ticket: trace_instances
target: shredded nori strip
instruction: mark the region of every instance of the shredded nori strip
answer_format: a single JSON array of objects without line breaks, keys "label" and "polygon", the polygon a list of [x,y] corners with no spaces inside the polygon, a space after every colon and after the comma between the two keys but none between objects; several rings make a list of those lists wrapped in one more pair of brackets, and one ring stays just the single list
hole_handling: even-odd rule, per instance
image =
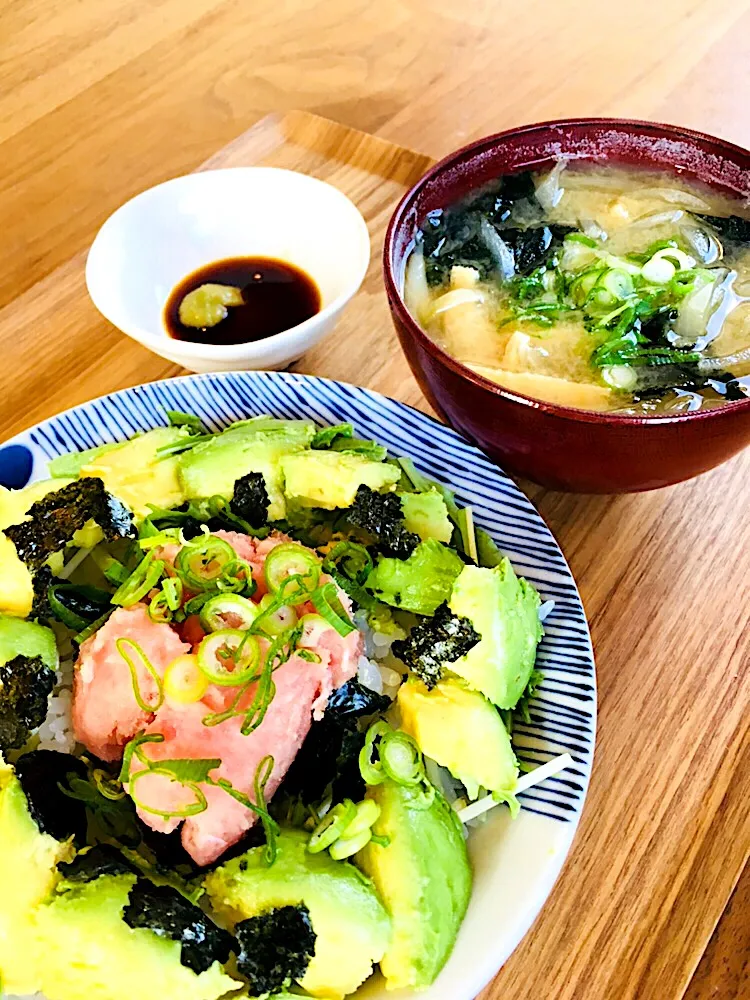
[{"label": "shredded nori strip", "polygon": [[433,616],[415,624],[406,640],[396,640],[392,645],[393,654],[400,659],[416,674],[422,679],[428,689],[432,689],[441,678],[444,664],[452,662],[464,655],[480,641],[481,637],[468,618],[454,615],[445,601],[438,607]]},{"label": "shredded nori strip", "polygon": [[41,833],[45,833],[62,842],[72,836],[78,844],[84,845],[87,829],[86,805],[81,801],[68,796],[61,790],[69,787],[68,776],[73,775],[85,780],[88,776],[87,768],[82,761],[68,754],[47,750],[37,750],[20,757],[13,767],[26,797],[30,815]]},{"label": "shredded nori strip", "polygon": [[264,995],[274,993],[303,977],[315,952],[316,934],[312,926],[308,909],[304,904],[284,906],[245,920],[236,925],[235,934],[241,948],[237,957],[237,970],[246,978],[253,995]]},{"label": "shredded nori strip", "polygon": [[408,531],[403,522],[403,512],[401,498],[396,493],[380,493],[363,484],[358,487],[354,502],[347,515],[350,522],[377,538],[380,549],[386,556],[403,559],[407,559],[422,540],[416,533]]},{"label": "shredded nori strip", "polygon": [[22,748],[28,740],[32,732],[44,722],[47,714],[49,697],[54,687],[55,679],[54,671],[42,661],[41,657],[29,657],[18,655],[0,666],[0,751]]},{"label": "shredded nori strip", "polygon": [[229,506],[231,511],[254,527],[260,527],[266,524],[268,520],[268,510],[270,503],[264,476],[258,472],[251,472],[235,481],[234,492]]},{"label": "shredded nori strip", "polygon": [[134,873],[135,869],[114,846],[106,844],[99,844],[84,853],[77,854],[73,861],[68,863],[62,862],[58,864],[58,871],[68,882],[77,883],[85,883],[93,881],[103,875],[112,876]]},{"label": "shredded nori strip", "polygon": [[147,880],[140,877],[130,891],[128,904],[123,908],[123,920],[130,928],[146,928],[161,937],[181,942],[181,964],[198,974],[207,971],[214,961],[226,963],[233,946],[232,937],[228,932],[219,927],[199,908],[170,886],[156,886]]},{"label": "shredded nori strip", "polygon": [[132,514],[121,501],[107,492],[102,481],[95,477],[85,477],[49,494],[32,504],[25,521],[5,528],[5,534],[14,542],[19,557],[31,570],[38,570],[49,556],[71,541],[75,533],[93,518],[108,539],[134,536]]},{"label": "shredded nori strip", "polygon": [[53,583],[54,577],[49,566],[43,565],[35,574],[33,578],[33,602],[29,618],[34,619],[48,620],[53,617],[49,601],[48,594],[49,586]]}]

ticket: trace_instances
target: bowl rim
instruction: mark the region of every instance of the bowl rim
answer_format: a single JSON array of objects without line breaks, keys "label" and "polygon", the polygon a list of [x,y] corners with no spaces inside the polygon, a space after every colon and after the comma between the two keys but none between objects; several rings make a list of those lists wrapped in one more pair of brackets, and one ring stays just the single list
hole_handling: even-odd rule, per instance
[{"label": "bowl rim", "polygon": [[[271,351],[296,350],[295,338],[314,332],[319,325],[323,325],[350,301],[359,289],[367,273],[372,257],[372,242],[367,224],[357,205],[335,185],[306,173],[286,168],[261,165],[201,169],[172,177],[139,191],[112,211],[99,228],[86,254],[85,277],[87,292],[97,311],[118,330],[148,349],[160,354],[166,344],[174,353],[204,360],[229,361],[237,359],[261,358]],[[168,335],[164,326],[164,336],[153,333],[141,326],[132,325],[127,331],[113,320],[103,306],[103,297],[94,294],[90,280],[90,264],[100,238],[106,229],[111,227],[117,217],[137,201],[153,195],[158,190],[206,175],[223,174],[261,174],[292,175],[328,189],[350,210],[353,231],[358,229],[363,251],[361,264],[343,290],[323,308],[304,321],[261,340],[224,345],[180,340]]]},{"label": "bowl rim", "polygon": [[417,197],[436,178],[461,161],[471,158],[516,136],[550,132],[554,129],[596,125],[631,128],[635,133],[644,129],[661,131],[666,137],[712,144],[728,154],[739,155],[744,159],[750,159],[750,150],[722,138],[688,128],[647,120],[611,117],[580,117],[550,120],[515,126],[471,142],[448,154],[433,165],[402,197],[390,218],[385,236],[382,259],[385,286],[391,309],[412,337],[426,352],[456,375],[472,383],[478,388],[518,405],[543,412],[573,422],[635,427],[677,425],[687,422],[715,420],[750,409],[750,398],[727,402],[717,408],[669,415],[636,416],[608,411],[595,411],[563,406],[512,391],[475,372],[448,353],[426,333],[407,308],[395,273],[396,267],[402,265],[403,257],[394,261],[395,237]]}]

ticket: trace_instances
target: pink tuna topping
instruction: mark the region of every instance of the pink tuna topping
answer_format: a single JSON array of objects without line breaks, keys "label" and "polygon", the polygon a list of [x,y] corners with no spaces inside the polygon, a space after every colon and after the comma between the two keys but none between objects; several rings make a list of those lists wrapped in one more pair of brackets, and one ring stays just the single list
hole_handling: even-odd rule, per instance
[{"label": "pink tuna topping", "polygon": [[[141,752],[151,760],[218,758],[222,763],[211,772],[211,779],[227,778],[237,791],[255,801],[254,783],[260,761],[271,755],[274,764],[263,794],[269,802],[305,739],[314,718],[321,719],[331,693],[356,674],[363,638],[357,630],[342,638],[334,628],[316,620],[306,627],[299,645],[316,652],[321,662],[310,662],[295,654],[272,674],[276,691],[261,724],[247,736],[240,733],[244,717],[236,716],[211,727],[204,724],[205,716],[228,707],[237,689],[210,684],[201,700],[187,705],[166,699],[157,712],[147,713],[136,702],[130,672],[117,649],[116,640],[125,636],[137,642],[161,677],[172,660],[190,649],[170,625],[152,623],[143,604],[129,609],[118,609],[94,636],[82,645],[76,670],[73,713],[76,738],[105,761],[121,759],[125,743],[140,732],[164,735],[164,742],[143,744]],[[181,837],[185,849],[199,865],[211,864],[257,822],[258,815],[220,788],[200,784],[208,808],[192,816],[163,818],[149,809],[167,813],[182,810],[197,798],[192,790],[160,773],[139,778],[134,797],[140,818],[155,830],[169,834],[182,824]],[[232,545],[239,557],[249,562],[258,587],[253,598],[257,600],[266,592],[263,570],[265,558],[274,546],[290,540],[280,533],[260,541],[238,533],[222,531],[215,533]],[[154,704],[158,691],[152,678],[144,668],[138,674],[141,699]],[[178,548],[169,546],[159,552],[160,557],[173,560]],[[256,687],[250,686],[238,707],[250,705]],[[339,597],[347,611],[351,611],[350,599],[340,590]],[[131,766],[131,776],[144,767],[135,757]],[[296,609],[300,616],[315,610],[305,604]]]}]

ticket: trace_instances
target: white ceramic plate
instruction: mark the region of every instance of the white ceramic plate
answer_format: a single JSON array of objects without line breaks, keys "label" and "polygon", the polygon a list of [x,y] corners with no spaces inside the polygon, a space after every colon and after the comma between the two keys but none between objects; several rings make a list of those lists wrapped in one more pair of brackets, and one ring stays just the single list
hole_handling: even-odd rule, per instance
[{"label": "white ceramic plate", "polygon": [[[545,678],[533,700],[528,723],[516,718],[513,739],[518,758],[536,766],[566,751],[573,755],[574,767],[520,795],[521,814],[513,821],[505,807],[494,808],[485,825],[470,834],[469,847],[475,879],[472,899],[453,954],[435,985],[418,996],[425,1000],[472,1000],[510,955],[543,906],[569,850],[582,811],[593,757],[596,721],[595,671],[588,627],[575,583],[552,534],[526,497],[495,465],[451,430],[412,408],[360,387],[291,373],[244,372],[180,378],[136,387],[78,406],[21,434],[0,450],[0,483],[17,488],[46,475],[47,462],[59,454],[125,438],[164,423],[164,407],[196,413],[213,430],[237,419],[265,413],[288,418],[309,417],[324,425],[351,420],[359,436],[376,439],[396,455],[411,456],[420,472],[453,488],[460,503],[473,506],[475,522],[489,532],[520,573],[536,584],[544,600],[555,600],[538,653],[537,666]],[[387,993],[376,977],[357,994],[375,1000],[414,997],[412,992]]]}]

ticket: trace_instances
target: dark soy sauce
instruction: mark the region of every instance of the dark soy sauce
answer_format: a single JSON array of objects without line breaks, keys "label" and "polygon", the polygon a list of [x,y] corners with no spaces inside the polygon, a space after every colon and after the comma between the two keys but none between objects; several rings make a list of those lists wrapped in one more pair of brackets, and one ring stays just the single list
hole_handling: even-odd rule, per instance
[{"label": "dark soy sauce", "polygon": [[[195,271],[182,280],[171,293],[164,310],[164,322],[169,335],[178,340],[221,345],[232,345],[262,340],[300,324],[320,311],[321,297],[317,286],[309,275],[294,265],[278,259],[262,257],[235,257],[214,262]],[[243,304],[229,307],[226,317],[214,326],[198,327],[184,325],[179,318],[180,303],[188,293],[208,283],[231,286],[241,289]]]}]

